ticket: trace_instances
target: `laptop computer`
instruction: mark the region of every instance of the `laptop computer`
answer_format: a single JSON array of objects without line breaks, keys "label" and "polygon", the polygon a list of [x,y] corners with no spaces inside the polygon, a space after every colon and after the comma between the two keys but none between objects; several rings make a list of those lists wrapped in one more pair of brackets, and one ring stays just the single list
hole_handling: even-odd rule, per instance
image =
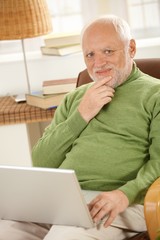
[{"label": "laptop computer", "polygon": [[73,170],[54,169],[46,168],[26,167],[4,166],[0,166],[0,218],[21,221],[25,221],[41,223],[46,223],[60,225],[70,225],[79,226],[87,228],[93,227],[94,225],[91,217],[85,200],[83,195],[75,173]]}]

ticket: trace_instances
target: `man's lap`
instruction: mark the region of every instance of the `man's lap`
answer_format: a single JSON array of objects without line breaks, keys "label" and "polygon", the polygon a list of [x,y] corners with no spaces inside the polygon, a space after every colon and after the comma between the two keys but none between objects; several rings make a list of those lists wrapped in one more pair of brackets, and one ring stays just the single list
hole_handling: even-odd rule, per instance
[{"label": "man's lap", "polygon": [[41,224],[25,222],[21,222],[5,220],[0,220],[0,240],[40,240],[44,239],[44,238],[48,232],[51,226],[52,225],[45,224]]},{"label": "man's lap", "polygon": [[63,226],[59,226],[53,225],[50,229],[50,226],[44,224],[40,225],[35,223],[21,222],[2,220],[0,222],[0,240],[55,240],[107,240],[121,240],[135,235],[136,233],[131,231],[127,231],[116,227],[109,227],[106,229],[103,228],[102,225],[97,228],[87,229],[82,228],[78,227]]}]

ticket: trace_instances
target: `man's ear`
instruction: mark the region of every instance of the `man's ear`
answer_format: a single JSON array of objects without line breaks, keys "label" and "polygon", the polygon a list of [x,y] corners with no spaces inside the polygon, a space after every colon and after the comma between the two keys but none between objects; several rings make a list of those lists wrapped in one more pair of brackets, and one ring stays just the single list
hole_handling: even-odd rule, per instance
[{"label": "man's ear", "polygon": [[129,53],[131,58],[135,58],[134,57],[136,53],[136,43],[134,39],[131,39],[129,45]]}]

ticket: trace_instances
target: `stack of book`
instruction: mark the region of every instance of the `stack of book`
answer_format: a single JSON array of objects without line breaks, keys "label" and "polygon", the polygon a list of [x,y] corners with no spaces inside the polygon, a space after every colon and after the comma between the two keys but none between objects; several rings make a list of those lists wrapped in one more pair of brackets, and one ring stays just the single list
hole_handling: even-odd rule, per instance
[{"label": "stack of book", "polygon": [[80,38],[80,34],[78,33],[70,33],[66,34],[51,34],[47,35],[44,39],[44,46],[41,46],[41,50],[42,54],[47,55],[53,55],[62,56],[79,52],[81,51]]},{"label": "stack of book", "polygon": [[34,92],[30,94],[26,94],[26,98],[27,104],[44,109],[55,108],[59,105],[65,96],[66,94],[70,92],[76,88],[76,78],[71,78],[69,79],[51,80],[43,81],[42,84],[42,90],[38,92]]}]

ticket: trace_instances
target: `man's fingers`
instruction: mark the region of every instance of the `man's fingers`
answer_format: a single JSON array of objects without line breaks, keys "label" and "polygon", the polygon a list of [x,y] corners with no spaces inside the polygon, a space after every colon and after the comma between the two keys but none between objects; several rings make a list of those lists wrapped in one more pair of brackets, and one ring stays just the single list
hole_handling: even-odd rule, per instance
[{"label": "man's fingers", "polygon": [[94,203],[94,207],[92,208],[90,212],[92,217],[95,222],[97,222],[101,220],[111,211],[113,207],[111,203],[109,202],[107,202],[102,199]]},{"label": "man's fingers", "polygon": [[109,76],[105,78],[96,82],[95,83],[93,86],[95,88],[97,88],[103,85],[107,85],[107,84],[112,78],[113,77]]},{"label": "man's fingers", "polygon": [[[117,215],[117,213],[113,208],[114,206],[109,202],[104,203],[105,202],[100,202],[102,203],[99,203],[95,206],[94,211],[93,210],[91,216],[92,216],[95,223],[99,223],[101,221],[105,220],[104,227],[108,227],[113,222]],[[107,217],[107,221],[106,219]],[[102,205],[103,204],[103,207]]]},{"label": "man's fingers", "polygon": [[111,225],[115,218],[116,218],[117,214],[113,211],[111,211],[111,212],[108,216],[107,220],[105,221],[104,226],[106,228]]},{"label": "man's fingers", "polygon": [[108,203],[104,204],[104,205],[96,214],[93,219],[95,223],[96,222],[97,223],[102,220],[107,216],[110,211],[110,205],[109,207]]},{"label": "man's fingers", "polygon": [[100,87],[95,89],[95,91],[96,89],[99,94],[104,92],[105,93],[109,93],[114,94],[115,90],[112,88],[108,86],[104,85],[103,85]]}]

